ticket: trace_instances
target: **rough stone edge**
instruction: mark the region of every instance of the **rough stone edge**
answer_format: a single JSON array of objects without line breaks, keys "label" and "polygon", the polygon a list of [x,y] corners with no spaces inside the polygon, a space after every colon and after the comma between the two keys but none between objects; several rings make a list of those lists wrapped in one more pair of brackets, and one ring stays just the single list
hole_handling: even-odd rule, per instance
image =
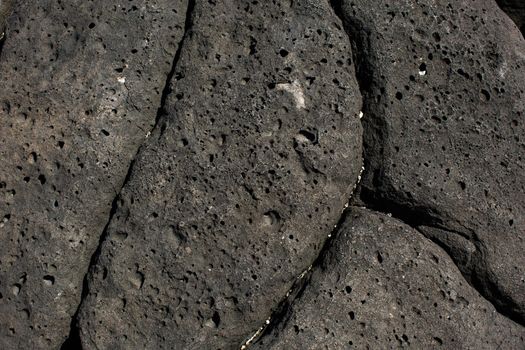
[{"label": "rough stone edge", "polygon": [[[436,217],[432,216],[432,208],[409,207],[394,200],[389,201],[382,198],[376,201],[375,194],[362,188],[360,199],[366,208],[388,214],[413,228],[442,248],[443,244],[423,233],[417,226],[425,226],[449,232],[471,240],[476,249],[477,253],[482,254],[485,248],[483,244],[472,230],[467,238],[464,233],[447,230],[441,227]],[[353,23],[344,14],[342,8],[343,0],[328,0],[336,15],[342,21],[344,29],[352,45],[352,52],[356,68],[356,78],[360,88],[363,101],[363,112],[368,119],[372,114],[367,113],[370,99],[366,83],[375,80],[374,75],[367,61],[366,55],[369,51],[368,33],[363,23]],[[499,305],[498,301],[506,300],[505,296],[501,295],[495,286],[489,285],[481,286],[482,282],[479,278],[465,274],[452,257],[447,249],[443,249],[458,268],[469,285],[477,291],[479,295],[492,305],[498,313],[518,324],[525,326],[524,322],[520,317],[504,306]],[[379,118],[369,125],[362,123],[363,135],[374,133],[373,126],[382,125],[383,121]],[[363,160],[366,167],[369,159],[368,155],[372,153],[378,154],[376,149],[367,150],[363,146]],[[485,292],[485,288],[490,288],[490,292]],[[377,136],[381,138],[382,134]]]},{"label": "rough stone edge", "polygon": [[323,260],[325,255],[330,249],[334,240],[336,237],[340,227],[347,218],[351,210],[350,202],[360,182],[364,167],[361,167],[361,170],[350,197],[344,207],[340,217],[332,230],[328,235],[318,255],[309,267],[303,271],[300,275],[296,277],[295,281],[290,289],[279,303],[272,314],[267,318],[264,324],[255,331],[251,337],[244,341],[240,348],[242,350],[248,349],[248,347],[255,343],[260,339],[271,332],[275,327],[288,318],[291,307],[295,301],[301,297],[302,293],[308,285],[313,272],[320,264]]},{"label": "rough stone edge", "polygon": [[[60,348],[62,350],[74,350],[83,349],[78,324],[78,315],[83,302],[89,293],[89,285],[88,281],[89,273],[98,262],[101,251],[102,243],[106,240],[108,232],[108,228],[117,210],[121,192],[129,180],[137,157],[144,145],[146,139],[137,150],[129,165],[128,170],[120,188],[113,200],[107,222],[99,237],[99,242],[96,249],[92,255],[90,261],[88,268],[84,276],[82,290],[80,300],[76,311],[71,320],[70,331],[68,336]],[[187,0],[187,4],[184,28],[184,32],[180,41],[173,59],[169,73],[167,74],[155,120],[150,132],[157,128],[161,119],[166,113],[165,107],[168,96],[172,91],[171,82],[175,74],[176,68],[178,64],[183,46],[186,38],[193,25],[193,12],[195,5],[195,0]]]},{"label": "rough stone edge", "polygon": [[[301,297],[302,293],[308,285],[313,270],[317,268],[330,248],[337,233],[338,227],[345,221],[351,208],[347,203],[337,224],[323,246],[318,256],[309,268],[299,275],[294,284],[276,310],[252,336],[239,347],[244,350],[272,331],[276,326],[284,322],[289,318],[291,307],[297,299]],[[353,59],[356,70],[355,74],[361,93],[363,101],[363,113],[367,116],[367,103],[368,95],[364,85],[365,77],[371,74],[370,69],[361,52],[366,52],[366,40],[358,23],[349,23],[342,12],[342,0],[327,0],[334,13],[341,21],[351,44]],[[381,204],[377,201],[371,200],[370,196],[365,196],[355,200],[362,201],[363,207],[392,217],[407,225],[425,237],[429,238],[417,227],[422,225],[443,230],[443,228],[438,227],[431,221],[427,220],[425,215],[421,215],[413,209],[407,208],[394,213],[388,208],[399,207],[399,203]],[[500,308],[493,301],[486,297],[476,285],[461,272],[463,276],[470,286],[502,316],[524,327],[520,321]],[[429,239],[435,244],[450,257],[449,253],[437,240]],[[363,148],[363,163],[367,164],[367,151]],[[367,125],[362,123],[363,134],[367,133]],[[356,187],[361,179],[360,174]],[[459,268],[451,257],[452,262]],[[457,232],[450,232],[454,234],[461,234]],[[361,174],[365,170],[363,166]],[[354,188],[352,195],[356,193]],[[478,249],[479,245],[474,242]]]}]

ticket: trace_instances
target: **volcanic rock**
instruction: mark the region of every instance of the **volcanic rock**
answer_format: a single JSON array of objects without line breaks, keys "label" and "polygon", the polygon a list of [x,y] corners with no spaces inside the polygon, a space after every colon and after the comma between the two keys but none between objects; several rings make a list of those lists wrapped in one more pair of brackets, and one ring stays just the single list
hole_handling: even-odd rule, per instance
[{"label": "volcanic rock", "polygon": [[134,163],[129,180],[122,191],[95,264],[88,278],[88,293],[82,304],[79,316],[80,337],[85,348],[162,349],[229,349],[238,348],[265,320],[286,294],[298,275],[312,263],[349,199],[361,169],[361,126],[359,118],[361,98],[355,76],[349,39],[327,2],[251,1],[227,0],[218,2],[195,1],[172,82],[173,90],[167,98],[166,111]]},{"label": "volcanic rock", "polygon": [[70,324],[80,302],[83,279],[107,221],[114,197],[124,181],[132,158],[154,124],[166,79],[184,27],[185,5],[183,1],[152,1],[139,5],[126,0],[112,1],[17,1],[13,15],[8,17],[5,38],[0,44],[0,120],[0,304],[0,349],[58,349],[70,331]]},{"label": "volcanic rock", "polygon": [[445,247],[468,280],[503,313],[520,322],[525,322],[525,195],[524,135],[525,129],[525,41],[510,19],[491,1],[437,1],[423,0],[407,2],[357,0],[341,2],[335,6],[356,46],[359,79],[364,96],[364,116],[365,170],[360,196],[368,207],[391,213],[414,226],[434,227],[434,231],[423,230],[434,240]]},{"label": "volcanic rock", "polygon": [[366,349],[403,348],[426,349],[434,348],[459,349],[520,349],[525,345],[525,330],[519,325],[497,313],[493,306],[479,295],[465,280],[450,257],[440,248],[413,228],[387,215],[360,208],[352,207],[320,263],[309,278],[304,289],[267,333],[251,348],[256,349]]}]

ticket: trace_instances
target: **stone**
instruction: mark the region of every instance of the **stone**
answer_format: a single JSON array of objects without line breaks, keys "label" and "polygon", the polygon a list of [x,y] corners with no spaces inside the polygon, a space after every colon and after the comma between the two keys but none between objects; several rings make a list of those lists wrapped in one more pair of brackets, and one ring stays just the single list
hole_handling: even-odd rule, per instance
[{"label": "stone", "polygon": [[[125,0],[111,1],[17,1],[12,15],[7,18],[7,28],[0,49],[0,74],[2,85],[0,92],[0,274],[0,349],[58,349],[69,334],[71,321],[80,301],[84,276],[108,219],[114,197],[124,182],[130,163],[155,121],[165,83],[184,28],[186,2],[182,1],[150,1],[142,3]],[[0,25],[3,20],[0,8]]]},{"label": "stone", "polygon": [[522,34],[524,3],[513,0],[397,0],[206,0],[26,1],[0,0],[0,193],[0,349],[258,349],[435,348],[525,348],[525,162],[525,41]]},{"label": "stone", "polygon": [[497,0],[498,5],[504,10],[520,29],[523,35],[525,33],[525,2],[522,0]]},{"label": "stone", "polygon": [[346,30],[354,40],[359,80],[364,96],[363,125],[364,129],[365,171],[360,192],[362,201],[370,208],[391,213],[412,225],[435,228],[432,234],[425,230],[434,240],[445,247],[470,283],[474,286],[504,314],[523,324],[525,320],[525,179],[524,147],[525,123],[525,41],[511,20],[491,1],[439,1],[421,0],[409,2],[346,0],[333,4],[344,21]]},{"label": "stone", "polygon": [[[14,0],[0,0],[0,43],[2,42],[5,37],[6,26],[7,20],[10,16],[12,13],[14,6]],[[0,49],[1,51],[1,47],[0,45]]]},{"label": "stone", "polygon": [[359,117],[361,98],[355,76],[349,39],[328,3],[313,1],[225,1],[195,1],[172,83],[173,90],[167,99],[167,111],[140,152],[122,192],[95,264],[88,277],[88,292],[80,308],[78,325],[83,348],[140,349],[144,348],[167,349],[237,349],[268,317],[299,275],[313,262],[351,195],[361,169],[362,141]]},{"label": "stone", "polygon": [[483,298],[469,285],[448,255],[440,248],[413,228],[387,215],[361,208],[352,207],[319,264],[315,267],[298,297],[286,308],[281,319],[273,320],[266,333],[251,349],[336,349],[365,348],[380,349],[405,348],[424,349],[435,348],[458,349],[517,349],[525,347],[525,330],[521,326],[497,313],[493,306]]}]

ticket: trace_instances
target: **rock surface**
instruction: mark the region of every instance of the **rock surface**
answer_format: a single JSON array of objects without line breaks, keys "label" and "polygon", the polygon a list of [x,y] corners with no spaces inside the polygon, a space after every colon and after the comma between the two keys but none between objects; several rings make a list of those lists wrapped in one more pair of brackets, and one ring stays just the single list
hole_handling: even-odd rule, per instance
[{"label": "rock surface", "polygon": [[[525,163],[525,41],[510,17],[523,29],[523,2],[507,0],[270,0],[206,0],[26,1],[0,0],[0,124],[0,349],[230,349],[249,348],[309,349],[328,348],[525,348]],[[354,193],[364,160],[365,170],[361,184]],[[342,213],[351,197],[351,208]]]},{"label": "rock surface", "polygon": [[350,41],[328,3],[313,1],[248,2],[237,0],[226,0],[221,2],[195,1],[172,84],[174,89],[167,99],[168,114],[163,116],[134,164],[130,178],[123,190],[96,263],[89,276],[89,291],[79,313],[80,337],[84,348],[161,349],[166,348],[235,349],[260,326],[287,292],[299,274],[313,262],[351,195],[361,168],[361,126],[359,118],[361,98],[352,63]]},{"label": "rock surface", "polygon": [[458,349],[521,349],[525,344],[525,330],[521,326],[502,316],[466,282],[452,260],[444,251],[411,227],[386,215],[364,209],[352,207],[318,267],[314,270],[304,290],[286,313],[286,317],[256,343],[253,349],[366,349],[404,348],[425,349],[435,348]]},{"label": "rock surface", "polygon": [[521,0],[497,0],[498,5],[509,15],[520,29],[525,36],[525,1]]},{"label": "rock surface", "polygon": [[70,323],[81,299],[82,282],[108,217],[114,196],[120,190],[132,158],[154,123],[167,76],[183,30],[186,4],[182,1],[150,1],[146,3],[98,0],[94,1],[18,1],[13,14],[8,19],[6,35],[0,54],[0,160],[0,349],[58,349],[70,331]]},{"label": "rock surface", "polygon": [[525,190],[524,138],[525,132],[525,41],[515,26],[493,1],[433,1],[397,2],[378,0],[346,0],[335,6],[348,32],[354,36],[359,66],[358,76],[365,96],[364,109],[365,172],[360,196],[368,206],[392,213],[415,226],[434,227],[434,231],[423,230],[446,248],[469,281],[502,312],[520,322],[525,322]]}]

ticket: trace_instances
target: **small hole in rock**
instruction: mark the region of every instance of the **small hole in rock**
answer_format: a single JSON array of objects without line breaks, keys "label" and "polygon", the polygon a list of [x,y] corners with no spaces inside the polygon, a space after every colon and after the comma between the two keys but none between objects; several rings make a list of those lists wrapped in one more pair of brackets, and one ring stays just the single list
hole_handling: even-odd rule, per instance
[{"label": "small hole in rock", "polygon": [[307,130],[301,130],[296,138],[298,141],[302,141],[303,142],[308,141],[314,144],[317,144],[318,142],[318,135],[317,131],[312,132]]},{"label": "small hole in rock", "polygon": [[220,317],[218,313],[219,312],[214,312],[213,317],[212,315],[212,320],[217,328],[218,326],[219,328],[220,322]]},{"label": "small hole in rock", "polygon": [[487,90],[483,89],[481,90],[482,98],[483,100],[488,101],[489,101],[491,97],[489,92]]},{"label": "small hole in rock", "polygon": [[54,277],[50,275],[47,275],[43,277],[44,284],[47,286],[51,286],[55,283],[55,279]]},{"label": "small hole in rock", "polygon": [[425,63],[421,63],[419,67],[419,75],[422,76],[426,75],[427,71],[427,65]]},{"label": "small hole in rock", "polygon": [[282,48],[279,52],[280,56],[282,57],[286,57],[289,53],[287,50],[283,49]]}]

